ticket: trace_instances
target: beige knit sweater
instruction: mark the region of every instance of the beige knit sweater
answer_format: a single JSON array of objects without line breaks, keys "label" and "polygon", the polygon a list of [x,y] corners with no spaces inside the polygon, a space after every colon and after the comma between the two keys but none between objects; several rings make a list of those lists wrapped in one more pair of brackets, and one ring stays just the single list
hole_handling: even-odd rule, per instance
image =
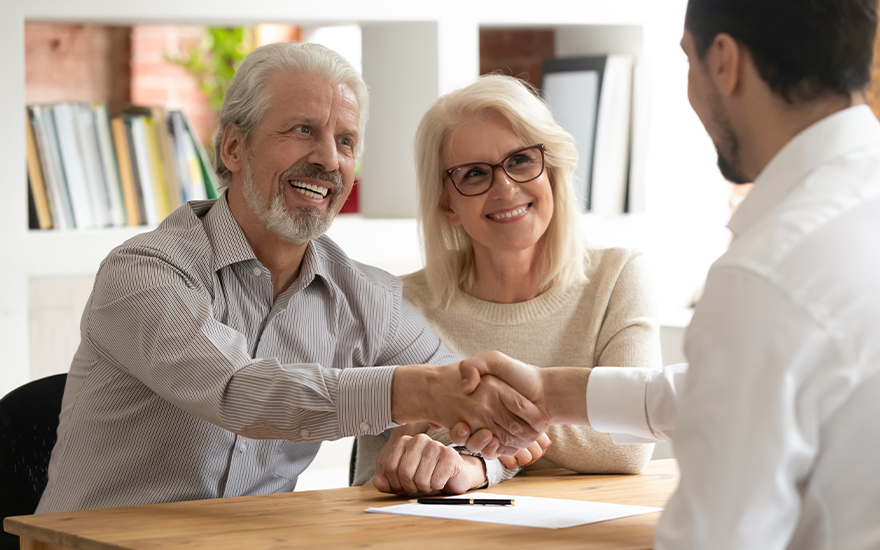
[{"label": "beige knit sweater", "polygon": [[[449,307],[434,307],[423,270],[404,277],[404,296],[417,307],[450,350],[464,357],[492,350],[498,350],[522,361],[539,366],[582,366],[661,367],[659,337],[644,261],[638,252],[619,248],[587,249],[586,281],[566,289],[553,288],[532,300],[515,304],[498,304],[477,299],[459,289]],[[600,433],[586,426],[552,425],[547,433],[552,442],[544,457],[528,468],[534,469],[560,466],[581,473],[639,473],[650,459],[653,444],[615,445],[608,434]],[[358,440],[358,455],[355,484],[368,483],[373,475],[375,458],[384,443],[384,436],[360,436]]]}]

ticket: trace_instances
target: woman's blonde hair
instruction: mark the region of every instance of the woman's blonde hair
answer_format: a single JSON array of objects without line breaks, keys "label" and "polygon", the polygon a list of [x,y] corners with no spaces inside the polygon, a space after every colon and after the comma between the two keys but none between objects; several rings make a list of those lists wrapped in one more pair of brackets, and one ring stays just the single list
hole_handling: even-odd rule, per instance
[{"label": "woman's blonde hair", "polygon": [[554,213],[542,240],[540,278],[542,292],[554,285],[565,287],[584,278],[584,250],[572,180],[578,157],[572,137],[556,123],[548,106],[538,97],[534,88],[516,78],[495,74],[481,76],[476,82],[439,98],[425,114],[420,122],[414,142],[417,178],[419,189],[419,230],[421,235],[428,284],[432,295],[438,303],[449,304],[458,286],[467,291],[474,283],[475,262],[473,245],[469,236],[461,226],[451,226],[440,207],[448,200],[443,161],[443,149],[449,136],[462,124],[497,114],[507,120],[524,145],[543,143],[545,147],[545,163],[554,201]]}]

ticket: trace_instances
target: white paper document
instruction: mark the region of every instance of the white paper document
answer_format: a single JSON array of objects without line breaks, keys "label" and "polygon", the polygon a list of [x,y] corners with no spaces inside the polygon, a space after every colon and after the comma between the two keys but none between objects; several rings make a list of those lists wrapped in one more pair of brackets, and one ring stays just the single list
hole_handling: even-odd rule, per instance
[{"label": "white paper document", "polygon": [[382,507],[370,507],[365,512],[404,515],[483,522],[519,526],[556,529],[662,511],[662,508],[562,499],[522,496],[515,496],[481,492],[449,498],[490,498],[515,499],[515,506],[505,506],[429,505],[412,503]]}]

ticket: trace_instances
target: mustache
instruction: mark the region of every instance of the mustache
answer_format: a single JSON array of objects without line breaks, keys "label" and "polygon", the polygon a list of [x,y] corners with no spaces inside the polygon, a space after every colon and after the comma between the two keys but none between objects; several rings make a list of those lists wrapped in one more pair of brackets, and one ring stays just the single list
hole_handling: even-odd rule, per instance
[{"label": "mustache", "polygon": [[335,170],[331,171],[325,171],[311,165],[293,165],[280,175],[280,185],[286,185],[289,180],[302,178],[305,179],[313,179],[322,181],[333,184],[332,193],[336,194],[342,190],[343,186],[343,178],[341,173]]}]

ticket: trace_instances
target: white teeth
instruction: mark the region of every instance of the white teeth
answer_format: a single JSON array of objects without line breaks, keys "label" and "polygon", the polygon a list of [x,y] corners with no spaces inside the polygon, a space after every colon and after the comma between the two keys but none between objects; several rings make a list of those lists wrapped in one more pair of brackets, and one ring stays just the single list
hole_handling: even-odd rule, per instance
[{"label": "white teeth", "polygon": [[294,189],[298,192],[312,198],[321,199],[325,197],[329,192],[328,188],[308,183],[293,180],[290,182]]},{"label": "white teeth", "polygon": [[520,215],[526,211],[529,205],[525,205],[516,209],[503,214],[495,215],[490,216],[494,219],[506,219],[514,217]]},{"label": "white teeth", "polygon": [[295,191],[308,197],[319,200],[324,198],[324,195],[319,194],[302,188],[294,187]]}]

